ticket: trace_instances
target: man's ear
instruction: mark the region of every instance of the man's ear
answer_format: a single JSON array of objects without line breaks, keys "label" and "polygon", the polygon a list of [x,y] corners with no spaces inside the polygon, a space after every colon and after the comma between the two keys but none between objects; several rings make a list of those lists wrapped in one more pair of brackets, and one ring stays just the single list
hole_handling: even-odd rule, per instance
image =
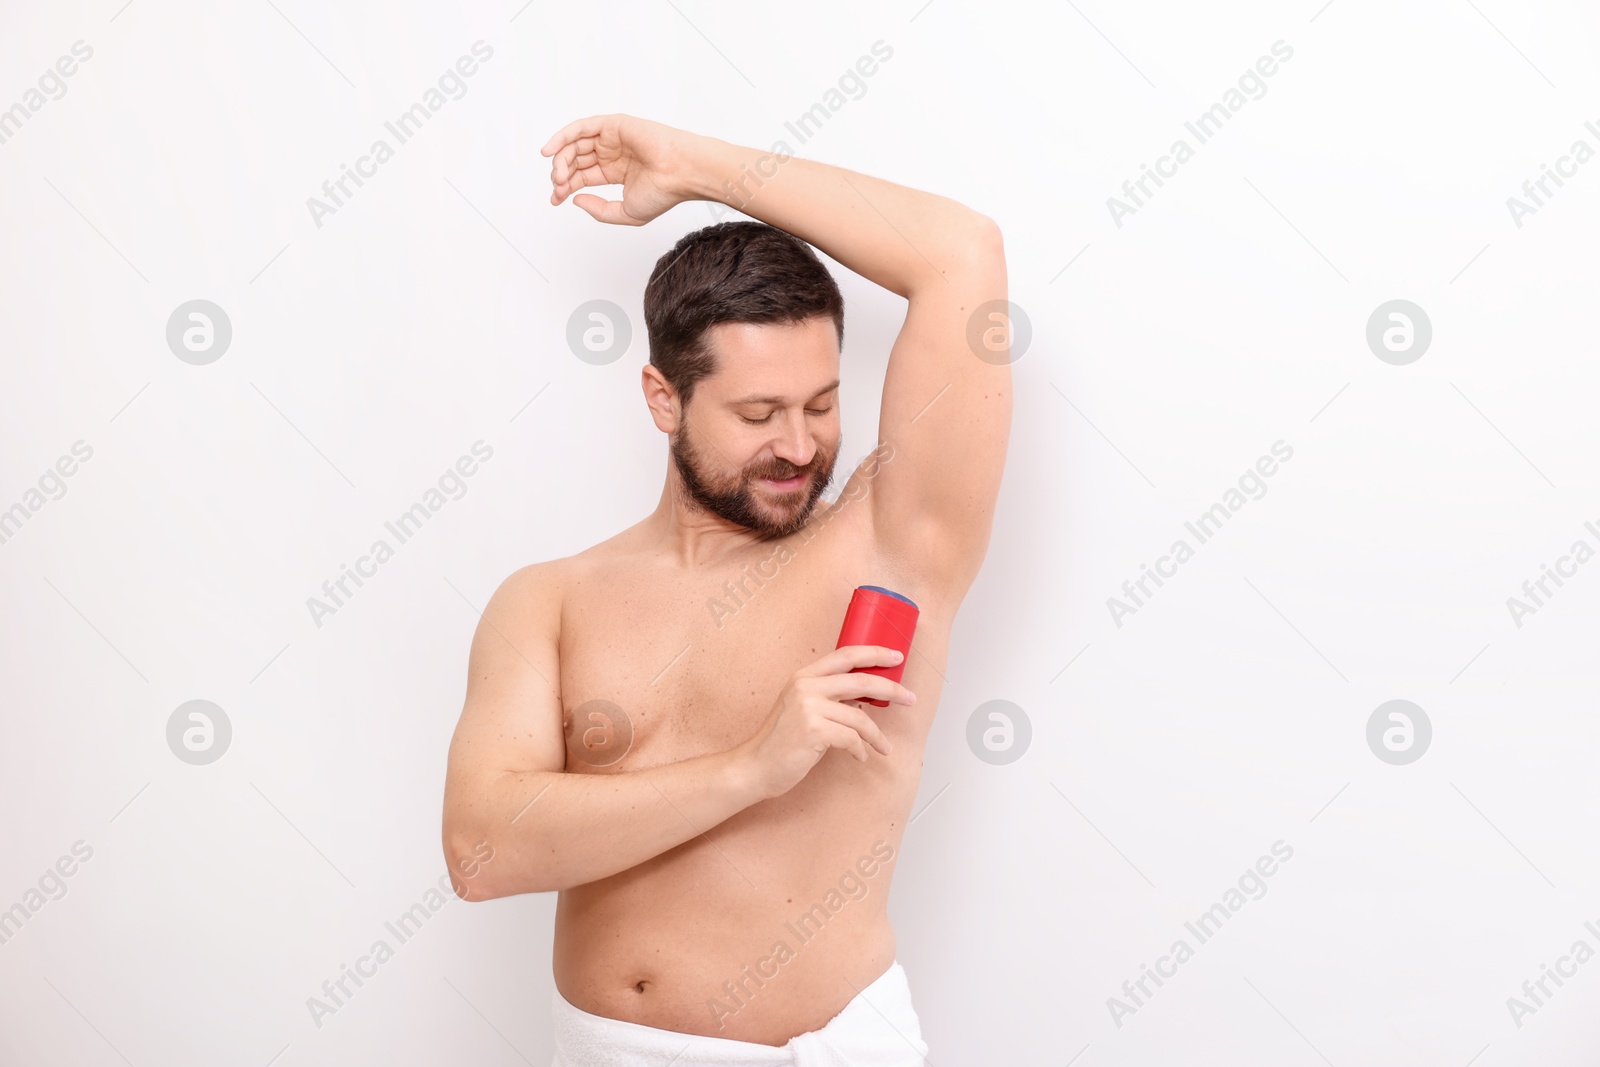
[{"label": "man's ear", "polygon": [[658,429],[669,435],[676,432],[680,425],[682,410],[677,391],[664,377],[655,366],[647,363],[641,370],[641,384],[645,399],[653,420]]}]

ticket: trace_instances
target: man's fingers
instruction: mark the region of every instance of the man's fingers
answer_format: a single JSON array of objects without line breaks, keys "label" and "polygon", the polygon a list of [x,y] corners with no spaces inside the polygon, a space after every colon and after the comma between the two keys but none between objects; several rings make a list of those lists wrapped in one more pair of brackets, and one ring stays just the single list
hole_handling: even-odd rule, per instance
[{"label": "man's fingers", "polygon": [[541,149],[541,154],[552,155],[564,145],[580,137],[595,137],[600,133],[603,123],[608,116],[595,114],[569,123],[553,134]]},{"label": "man's fingers", "polygon": [[582,170],[598,165],[598,156],[592,146],[585,148],[581,144],[573,146],[573,151],[567,161],[570,168],[574,170]]},{"label": "man's fingers", "polygon": [[[597,149],[600,128],[599,121],[605,116],[597,116],[592,127],[579,125],[592,120],[584,120],[570,125],[551,138],[541,150],[542,154],[552,155],[551,181],[558,188],[570,182],[575,175],[598,166]],[[568,189],[564,192],[553,193],[553,203],[559,203],[560,199],[572,191]],[[575,131],[569,139],[566,135],[569,131]],[[591,178],[589,184],[597,184]]]},{"label": "man's fingers", "polygon": [[869,757],[867,748],[860,734],[850,726],[835,722],[835,729],[829,732],[829,740],[832,747],[848,750],[859,761],[865,762]]},{"label": "man's fingers", "polygon": [[574,203],[585,210],[593,217],[602,222],[620,225],[641,225],[639,221],[626,214],[623,203],[619,201],[609,201],[594,194],[584,193],[574,198]]},{"label": "man's fingers", "polygon": [[582,138],[567,145],[557,152],[553,160],[552,172],[563,180],[574,171],[580,171],[597,163],[596,146],[598,142],[596,138]]},{"label": "man's fingers", "polygon": [[840,703],[839,721],[843,722],[881,754],[886,756],[890,754],[892,746],[880,727],[866,712],[855,706]]},{"label": "man's fingers", "polygon": [[856,667],[873,666],[892,666],[901,662],[904,656],[897,650],[875,645],[848,645],[836,649],[796,672],[801,677],[813,677],[843,673]]},{"label": "man's fingers", "polygon": [[563,166],[560,159],[551,168],[551,179],[553,187],[565,196],[588,185],[607,184],[598,166],[592,165],[581,167]]},{"label": "man's fingers", "polygon": [[915,704],[915,695],[903,685],[878,675],[862,672],[849,672],[828,676],[813,683],[816,687],[815,691],[827,699],[837,702],[870,698],[905,705]]}]

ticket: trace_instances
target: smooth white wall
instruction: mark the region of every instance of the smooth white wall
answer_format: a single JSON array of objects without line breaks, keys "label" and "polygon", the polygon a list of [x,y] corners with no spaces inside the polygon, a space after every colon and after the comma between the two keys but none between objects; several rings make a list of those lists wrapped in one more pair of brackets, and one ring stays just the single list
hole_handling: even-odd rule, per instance
[{"label": "smooth white wall", "polygon": [[[993,216],[1006,232],[1011,292],[1034,331],[1017,371],[1014,437],[989,559],[957,623],[943,704],[897,872],[892,914],[932,1057],[939,1064],[1580,1064],[1600,1051],[1600,963],[1587,962],[1534,1013],[1515,1018],[1506,1001],[1581,940],[1600,951],[1595,692],[1600,563],[1588,562],[1519,627],[1505,602],[1580,539],[1600,548],[1593,312],[1600,161],[1587,162],[1519,227],[1506,202],[1581,139],[1600,150],[1596,12],[1580,3],[1011,3],[555,5],[101,2],[7,7],[0,19],[0,107],[10,107],[79,39],[94,53],[0,150],[0,509],[12,506],[80,439],[94,454],[0,549],[4,742],[0,747],[0,909],[16,904],[78,840],[94,854],[0,951],[0,1059],[7,1063],[547,1063],[553,894],[445,907],[320,1029],[305,1003],[437,883],[444,751],[460,705],[474,613],[506,573],[608,537],[654,505],[665,447],[640,406],[641,288],[657,255],[712,214],[692,203],[641,229],[602,227],[573,205],[551,208],[542,142],[573,117],[622,110],[765,149],[781,138],[803,155],[943,193]],[[847,298],[846,456],[866,451],[902,301],[836,268]],[[305,203],[479,39],[494,56],[343,208],[316,227]],[[305,602],[480,439],[494,456],[337,614],[314,624]],[[1294,455],[1136,614],[1116,621],[1106,604],[1281,439]],[[611,365],[582,363],[566,346],[567,316],[599,298],[633,317],[633,345]],[[175,307],[213,300],[232,320],[231,348],[205,367],[177,360],[164,335]],[[223,759],[191,767],[167,747],[168,718],[194,698],[222,706],[234,733]],[[1417,762],[1390,766],[1367,747],[1367,719],[1391,698],[1425,708],[1434,736]],[[1391,366],[1366,345],[1368,316],[1393,298],[1424,308],[1434,339],[1420,360]],[[1033,741],[1018,761],[990,766],[967,746],[968,717],[996,698],[1025,710]],[[894,54],[804,146],[784,130],[880,39]],[[1203,946],[1185,929],[1280,839],[1294,854]],[[1294,53],[1205,145],[1184,129],[1281,40]],[[1182,137],[1195,156],[1119,226],[1106,201]],[[1184,937],[1195,952],[1134,1014],[1115,1019],[1107,1000]]]}]

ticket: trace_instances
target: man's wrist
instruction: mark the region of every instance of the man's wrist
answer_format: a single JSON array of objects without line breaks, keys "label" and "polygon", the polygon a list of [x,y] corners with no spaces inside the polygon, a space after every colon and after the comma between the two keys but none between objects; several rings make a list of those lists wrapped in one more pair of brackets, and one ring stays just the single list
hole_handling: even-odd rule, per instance
[{"label": "man's wrist", "polygon": [[729,156],[734,149],[733,145],[713,137],[691,134],[686,137],[681,144],[674,164],[676,191],[684,200],[705,200],[725,202],[726,192],[724,186]]},{"label": "man's wrist", "polygon": [[766,798],[759,771],[749,751],[744,744],[718,754],[720,761],[720,777],[726,791],[739,804],[739,811]]}]

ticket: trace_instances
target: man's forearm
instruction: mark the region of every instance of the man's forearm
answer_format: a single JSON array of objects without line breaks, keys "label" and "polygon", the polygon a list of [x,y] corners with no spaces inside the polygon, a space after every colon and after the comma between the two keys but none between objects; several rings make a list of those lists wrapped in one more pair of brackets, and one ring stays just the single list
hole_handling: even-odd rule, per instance
[{"label": "man's forearm", "polygon": [[950,273],[962,269],[973,252],[985,249],[984,238],[993,225],[981,214],[953,200],[826,164],[793,157],[782,163],[777,156],[709,137],[687,138],[678,174],[685,193],[692,198],[717,201],[804,239],[855,272],[908,299],[920,288],[943,284]]},{"label": "man's forearm", "polygon": [[458,808],[447,833],[454,852],[465,857],[476,842],[487,841],[493,849],[493,860],[482,865],[472,883],[472,899],[484,899],[521,893],[554,891],[598,880],[638,865],[706,831],[763,798],[746,760],[734,749],[633,772],[613,773],[533,772],[506,774],[484,785],[469,803]]}]

